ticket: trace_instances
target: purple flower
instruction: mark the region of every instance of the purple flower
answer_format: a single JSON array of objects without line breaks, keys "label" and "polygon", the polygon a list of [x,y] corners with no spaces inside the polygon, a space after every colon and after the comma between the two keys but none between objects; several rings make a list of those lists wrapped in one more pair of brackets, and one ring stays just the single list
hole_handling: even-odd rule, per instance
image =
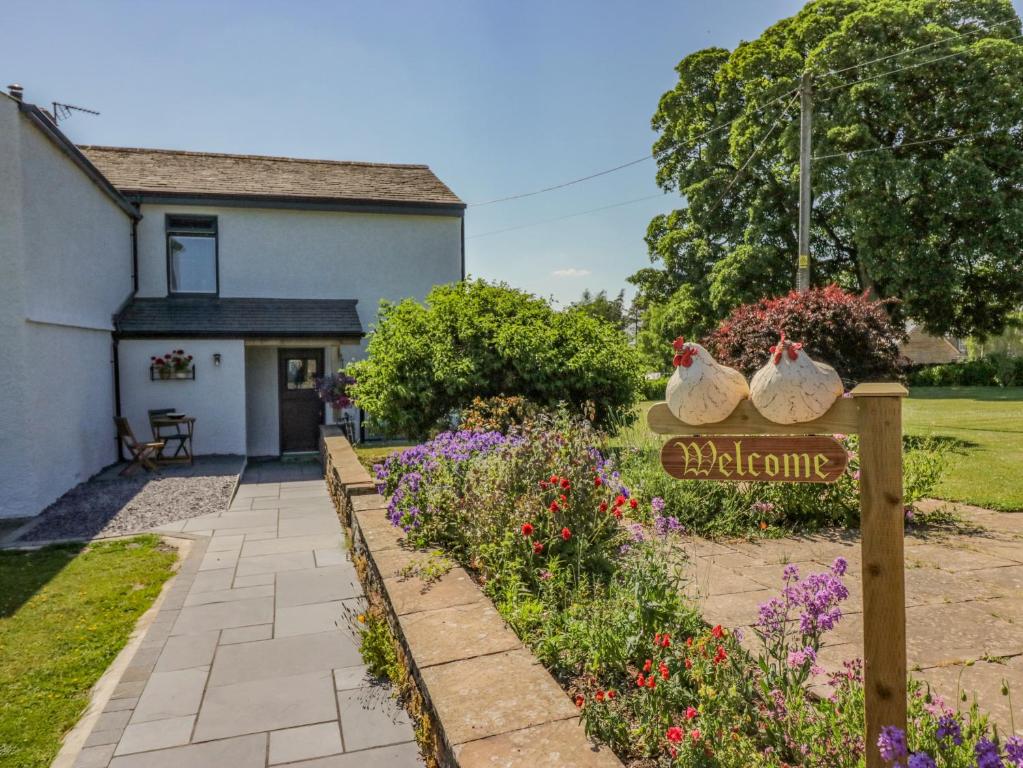
[{"label": "purple flower", "polygon": [[651,500],[651,507],[653,511],[659,515],[663,511],[665,507],[665,502],[663,498],[659,497],[653,497]]},{"label": "purple flower", "polygon": [[659,536],[664,537],[673,534],[680,534],[684,532],[684,528],[676,517],[671,516],[667,517],[658,516],[654,518],[654,525],[655,531]]},{"label": "purple flower", "polygon": [[786,583],[798,580],[799,576],[799,570],[797,565],[793,564],[790,564],[785,566],[782,573],[782,578]]},{"label": "purple flower", "polygon": [[908,752],[905,732],[901,729],[895,726],[883,726],[880,733],[877,744],[882,759],[890,763],[901,760],[907,756]]},{"label": "purple flower", "polygon": [[847,561],[841,557],[837,557],[832,564],[832,571],[836,577],[845,575],[847,568]]},{"label": "purple flower", "polygon": [[939,719],[936,735],[939,740],[951,740],[953,744],[957,746],[962,744],[962,736],[961,727],[959,722],[953,714],[946,714]]},{"label": "purple flower", "polygon": [[1010,763],[1017,768],[1023,768],[1023,737],[1019,736],[1012,736],[1005,742],[1005,754]]},{"label": "purple flower", "polygon": [[934,761],[927,753],[921,752],[916,752],[910,756],[907,764],[907,768],[936,768],[936,765]]},{"label": "purple flower", "polygon": [[977,762],[977,768],[1003,768],[1003,763],[1001,759],[997,745],[987,738],[982,738],[977,743],[975,747],[975,755]]},{"label": "purple flower", "polygon": [[629,530],[632,540],[637,543],[645,541],[645,537],[643,525],[638,523],[636,523],[629,526]]},{"label": "purple flower", "polygon": [[791,651],[788,656],[788,663],[791,668],[799,668],[809,661],[811,663],[816,662],[816,653],[812,647],[806,647],[795,651]]}]

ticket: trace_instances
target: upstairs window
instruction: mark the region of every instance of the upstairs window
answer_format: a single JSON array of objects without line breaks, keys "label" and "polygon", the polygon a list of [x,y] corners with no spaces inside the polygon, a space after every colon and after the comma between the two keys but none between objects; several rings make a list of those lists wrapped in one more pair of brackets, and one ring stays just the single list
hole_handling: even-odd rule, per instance
[{"label": "upstairs window", "polygon": [[169,294],[200,294],[217,295],[219,286],[218,274],[217,218],[212,216],[168,215],[166,219],[167,239],[168,284]]}]

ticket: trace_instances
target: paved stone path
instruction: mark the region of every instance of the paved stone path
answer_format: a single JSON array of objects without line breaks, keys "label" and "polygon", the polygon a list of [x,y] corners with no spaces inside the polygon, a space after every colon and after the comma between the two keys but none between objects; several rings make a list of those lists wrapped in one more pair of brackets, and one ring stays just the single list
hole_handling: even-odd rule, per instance
[{"label": "paved stone path", "polygon": [[358,611],[363,591],[343,546],[343,534],[317,465],[256,464],[248,470],[229,511],[178,522],[171,529],[202,536],[168,592],[158,615],[76,761],[76,768],[261,768],[285,764],[292,768],[401,768],[422,765],[407,714],[395,704],[387,687],[376,684],[367,675],[343,610]]},{"label": "paved stone path", "polygon": [[[926,681],[953,706],[968,707],[957,700],[957,692],[966,691],[997,722],[1003,734],[1010,732],[1009,698],[1000,693],[1003,679],[1011,685],[1015,730],[1023,734],[1023,514],[1000,513],[959,505],[957,511],[977,526],[977,531],[961,534],[909,530],[905,539],[908,665],[913,675]],[[784,564],[799,564],[801,574],[823,569],[841,555],[850,563],[845,581],[851,594],[843,609],[845,616],[821,651],[824,669],[839,669],[843,660],[862,656],[862,613],[861,564],[858,534],[832,534],[755,542],[715,542],[693,539],[683,546],[689,556],[687,571],[692,580],[688,590],[699,602],[706,621],[746,629],[744,644],[754,649],[758,642],[748,626],[755,620],[758,606],[779,592]]]}]

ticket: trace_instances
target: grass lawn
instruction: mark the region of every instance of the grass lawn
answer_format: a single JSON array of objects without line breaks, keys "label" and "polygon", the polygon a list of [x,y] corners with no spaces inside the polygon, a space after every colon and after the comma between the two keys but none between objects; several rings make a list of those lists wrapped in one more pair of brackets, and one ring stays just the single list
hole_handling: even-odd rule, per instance
[{"label": "grass lawn", "polygon": [[388,441],[386,442],[377,442],[365,444],[358,444],[354,446],[357,456],[364,467],[372,473],[372,469],[374,464],[382,462],[390,453],[413,445],[413,443],[405,442]]},{"label": "grass lawn", "polygon": [[[1006,511],[1023,510],[1023,387],[1005,388],[989,387],[933,388],[914,388],[904,404],[904,431],[910,435],[929,436],[946,439],[952,451],[950,467],[936,494],[940,498]],[[650,434],[646,428],[645,413],[654,402],[646,401],[639,405],[639,419],[621,435],[621,443],[629,444],[646,439]]]},{"label": "grass lawn", "polygon": [[937,491],[938,497],[1006,511],[1023,510],[1023,387],[1003,388],[989,387],[935,388],[913,388],[904,408],[904,426],[907,434],[936,436],[949,439],[953,447],[953,459],[949,472]]},{"label": "grass lawn", "polygon": [[88,545],[59,545],[31,552],[0,551],[0,735],[0,767],[5,768],[46,768],[58,752],[63,734],[75,724],[85,708],[91,688],[125,644],[139,616],[152,605],[178,556],[155,536],[142,536],[134,539]]}]

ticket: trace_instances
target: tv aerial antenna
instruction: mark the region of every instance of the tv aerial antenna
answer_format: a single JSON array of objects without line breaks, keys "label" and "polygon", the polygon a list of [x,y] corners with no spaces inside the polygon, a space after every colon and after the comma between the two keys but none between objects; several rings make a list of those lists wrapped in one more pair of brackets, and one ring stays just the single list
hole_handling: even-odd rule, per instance
[{"label": "tv aerial antenna", "polygon": [[52,112],[55,123],[59,124],[60,121],[69,119],[75,112],[80,112],[92,115],[100,115],[101,112],[79,106],[54,101],[52,104]]}]

